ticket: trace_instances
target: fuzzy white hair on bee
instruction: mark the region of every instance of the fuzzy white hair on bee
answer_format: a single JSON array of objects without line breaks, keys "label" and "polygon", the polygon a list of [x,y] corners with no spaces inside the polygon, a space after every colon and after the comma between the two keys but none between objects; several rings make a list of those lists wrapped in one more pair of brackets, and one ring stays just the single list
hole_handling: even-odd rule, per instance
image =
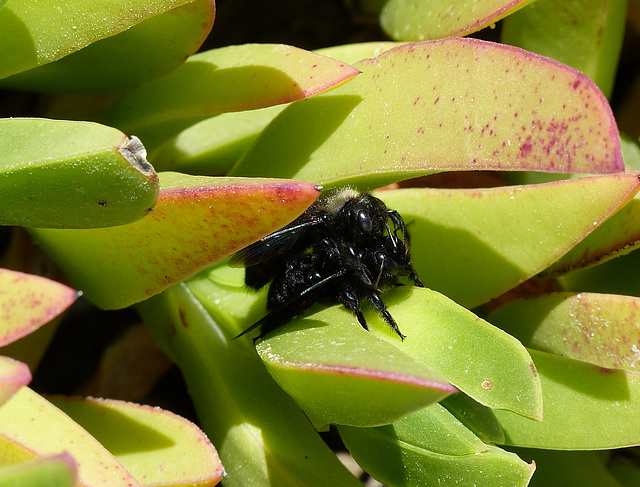
[{"label": "fuzzy white hair on bee", "polygon": [[322,209],[331,215],[336,215],[348,201],[359,198],[363,195],[358,191],[350,187],[345,187],[331,193],[324,198]]}]

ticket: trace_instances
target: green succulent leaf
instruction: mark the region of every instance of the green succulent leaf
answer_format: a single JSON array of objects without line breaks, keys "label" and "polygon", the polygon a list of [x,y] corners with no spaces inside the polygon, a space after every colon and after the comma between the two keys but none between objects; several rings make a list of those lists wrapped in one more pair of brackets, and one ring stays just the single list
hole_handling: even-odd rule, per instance
[{"label": "green succulent leaf", "polygon": [[[226,174],[260,133],[287,105],[282,104],[260,109],[223,113],[194,124],[162,144],[153,154],[154,167],[158,170],[176,170],[193,174],[215,175]],[[373,57],[399,44],[390,42],[369,42],[337,46],[318,50],[315,53],[352,64],[365,58]]]},{"label": "green succulent leaf", "polygon": [[572,0],[560,2],[553,0],[538,0],[532,4],[505,19],[502,30],[502,41],[554,59],[578,69],[596,82],[605,95],[610,96],[612,91],[626,23],[626,0]]},{"label": "green succulent leaf", "polygon": [[640,281],[636,278],[640,273],[640,252],[634,251],[614,259],[610,259],[599,265],[592,266],[584,269],[580,269],[559,276],[558,280],[562,289],[566,291],[583,292],[606,293],[636,296],[640,296]]},{"label": "green succulent leaf", "polygon": [[439,41],[402,45],[354,65],[363,73],[330,93],[291,104],[272,121],[229,174],[240,176],[273,176],[315,181],[327,187],[350,184],[370,189],[419,175],[450,170],[529,170],[553,172],[618,172],[623,168],[617,128],[607,101],[591,80],[571,68],[516,48],[472,39],[451,38]]},{"label": "green succulent leaf", "polygon": [[[51,456],[66,452],[72,456],[78,467],[78,480],[81,484],[89,486],[98,485],[107,485],[117,487],[141,487],[140,483],[94,438],[65,414],[46,400],[28,388],[24,386],[7,402],[0,409],[0,435],[4,436],[4,441],[0,441],[0,458],[10,459],[16,456],[24,458],[34,454],[41,457]],[[22,449],[27,449],[30,453],[25,453]]]},{"label": "green succulent leaf", "polygon": [[145,159],[146,153],[139,140],[129,139],[116,129],[94,123],[33,118],[0,119],[0,145],[4,148],[0,157],[0,173],[3,177],[0,186],[0,224],[5,225],[17,225],[29,227],[74,228],[104,227],[132,222],[143,217],[154,204],[158,193],[158,179],[152,167]]},{"label": "green succulent leaf", "polygon": [[282,104],[259,109],[236,112],[223,113],[194,124],[160,145],[154,153],[152,158],[154,166],[157,170],[167,170],[184,172],[191,174],[214,175],[226,174],[260,133],[286,106]]},{"label": "green succulent leaf", "polygon": [[447,397],[439,403],[447,409],[450,413],[483,441],[483,442],[493,444],[500,444],[504,443],[504,435],[501,427],[491,408],[482,405],[464,393],[459,393]]},{"label": "green succulent leaf", "polygon": [[49,486],[62,487],[72,487],[77,485],[77,465],[69,453],[60,453],[59,455],[55,455],[12,465],[7,465],[0,467],[0,484],[5,486],[18,487],[45,487]]},{"label": "green succulent leaf", "polygon": [[[144,20],[191,2],[187,0],[122,0],[96,3],[89,0],[61,0],[54,2],[33,2],[26,0],[13,0],[0,10],[0,79],[31,68],[54,61],[85,47],[94,42],[121,32]],[[119,64],[123,61],[118,59],[113,61]]]},{"label": "green succulent leaf", "polygon": [[18,391],[29,383],[32,377],[29,368],[26,364],[5,356],[0,356],[0,406],[5,403]]},{"label": "green succulent leaf", "polygon": [[84,48],[58,60],[11,76],[0,81],[0,86],[7,88],[45,92],[86,93],[114,93],[143,83],[166,73],[182,63],[187,56],[195,52],[204,40],[212,27],[215,10],[214,0],[192,0],[188,2],[171,2],[175,7],[133,25],[129,29],[107,38],[100,39]]},{"label": "green succulent leaf", "polygon": [[576,450],[609,449],[640,445],[640,376],[639,372],[609,369],[535,350],[529,350],[541,379],[544,405],[544,420],[534,421],[508,411],[494,410],[504,430],[507,445],[547,449]]},{"label": "green succulent leaf", "polygon": [[626,166],[632,169],[630,170],[636,171],[640,170],[640,146],[638,145],[638,141],[634,140],[630,137],[624,134],[621,134],[621,147],[623,155],[623,159]]},{"label": "green succulent leaf", "polygon": [[[235,326],[234,318],[227,320],[225,316],[241,315],[247,311],[246,306],[239,306],[233,298],[222,297],[220,288],[207,277],[208,271],[189,279],[189,285],[198,289],[199,294],[210,297],[200,303],[185,284],[179,284],[137,306],[160,346],[180,367],[185,377],[203,429],[215,445],[226,471],[224,482],[227,487],[290,485],[303,485],[360,486],[359,481],[351,475],[317,434],[293,400],[282,391],[268,374],[248,340],[231,340]],[[204,309],[217,309],[216,302],[228,312],[211,315]],[[224,287],[224,272],[218,281]]]},{"label": "green succulent leaf", "polygon": [[261,108],[304,98],[331,88],[357,75],[359,71],[344,63],[290,46],[269,44],[247,44],[210,50],[193,55],[181,66],[167,75],[120,96],[108,110],[104,118],[107,123],[139,136],[151,150],[155,149],[160,143],[196,122],[219,113]]},{"label": "green succulent leaf", "polygon": [[429,289],[404,286],[385,292],[384,301],[406,337],[402,342],[376,312],[368,309],[365,314],[371,333],[390,342],[403,352],[422,363],[442,376],[455,386],[482,404],[493,408],[506,409],[531,418],[542,418],[540,383],[531,358],[523,346],[514,338],[488,323],[443,295]]},{"label": "green succulent leaf", "polygon": [[341,437],[352,455],[361,466],[376,479],[386,484],[396,486],[436,485],[445,486],[493,486],[515,487],[527,485],[535,469],[534,464],[529,465],[515,455],[494,446],[484,444],[444,409],[440,406],[435,405],[412,414],[393,424],[374,428],[338,427]]},{"label": "green succulent leaf", "polygon": [[629,253],[640,246],[640,199],[634,198],[616,213],[606,220],[595,230],[560,259],[540,274],[541,277],[549,278],[556,277],[577,270],[601,264],[613,258]]},{"label": "green succulent leaf", "polygon": [[4,346],[34,331],[57,316],[70,306],[79,296],[78,292],[64,285],[42,277],[4,269],[0,269],[0,308],[2,312],[0,316],[0,346]]},{"label": "green succulent leaf", "polygon": [[457,390],[441,377],[419,362],[403,353],[391,344],[378,339],[354,322],[353,315],[341,307],[330,307],[296,320],[286,327],[286,333],[272,332],[257,344],[256,349],[271,375],[286,392],[294,398],[317,428],[321,428],[332,423],[356,426],[376,426],[390,423],[405,416],[411,412],[439,401]]},{"label": "green succulent leaf", "polygon": [[[60,409],[84,428],[118,459],[126,469],[138,479],[144,479],[144,485],[169,485],[173,486],[216,485],[222,478],[224,471],[215,449],[203,432],[190,422],[165,410],[121,401],[87,398],[71,398],[58,396],[50,398],[50,402]],[[127,431],[126,435],[113,433]]]},{"label": "green succulent leaf", "polygon": [[[513,448],[513,451],[525,460],[535,461],[536,471],[529,486],[534,487],[583,487],[589,485],[601,487],[623,487],[624,484],[618,483],[608,468],[609,456],[604,452],[587,451],[583,452],[551,451],[536,449]],[[633,486],[638,484],[629,484]]]},{"label": "green succulent leaf", "polygon": [[556,293],[512,301],[495,310],[487,317],[488,321],[500,327],[523,342],[528,347],[612,369],[621,369],[640,372],[640,322],[637,316],[637,310],[640,305],[640,299],[628,296],[586,293]]},{"label": "green succulent leaf", "polygon": [[131,224],[107,228],[79,230],[33,229],[31,234],[64,271],[76,288],[81,290],[85,297],[101,307],[109,309],[122,308],[152,296],[286,224],[302,213],[319,196],[318,188],[314,184],[283,180],[196,177],[173,173],[160,173],[161,191],[156,205],[147,216]]},{"label": "green succulent leaf", "polygon": [[532,2],[534,0],[495,0],[479,2],[471,0],[452,2],[441,0],[423,2],[416,0],[390,0],[383,3],[380,13],[380,24],[384,31],[393,39],[408,41],[420,41],[432,39],[439,39],[451,36],[463,36],[479,30],[494,23],[517,10]]},{"label": "green succulent leaf", "polygon": [[640,484],[640,469],[637,463],[637,455],[636,458],[629,459],[623,458],[616,458],[607,465],[609,470],[619,483],[618,487],[634,487]]},{"label": "green succulent leaf", "polygon": [[398,211],[408,223],[411,236],[412,258],[416,269],[426,286],[440,291],[462,305],[471,308],[489,301],[543,270],[557,260],[633,197],[640,188],[637,174],[618,174],[560,181],[535,185],[481,189],[463,189],[455,190],[422,188],[382,191],[376,193],[389,207]]}]

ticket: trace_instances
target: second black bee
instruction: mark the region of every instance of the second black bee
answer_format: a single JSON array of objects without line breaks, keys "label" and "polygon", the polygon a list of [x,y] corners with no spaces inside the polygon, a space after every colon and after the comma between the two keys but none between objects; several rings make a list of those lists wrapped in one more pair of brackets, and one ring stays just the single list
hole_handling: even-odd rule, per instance
[{"label": "second black bee", "polygon": [[405,338],[381,298],[381,292],[386,287],[399,285],[398,277],[406,276],[417,286],[424,287],[414,270],[410,257],[410,244],[409,235],[404,221],[397,211],[388,209],[382,201],[368,193],[362,193],[346,188],[320,197],[308,210],[292,223],[254,243],[232,256],[229,265],[246,267],[245,282],[250,288],[259,289],[271,282],[267,298],[267,315],[241,334],[260,328],[260,336],[306,311],[315,303],[331,305],[341,304],[354,313],[361,325],[368,330],[366,321],[360,307],[363,300],[369,301],[401,339]]}]

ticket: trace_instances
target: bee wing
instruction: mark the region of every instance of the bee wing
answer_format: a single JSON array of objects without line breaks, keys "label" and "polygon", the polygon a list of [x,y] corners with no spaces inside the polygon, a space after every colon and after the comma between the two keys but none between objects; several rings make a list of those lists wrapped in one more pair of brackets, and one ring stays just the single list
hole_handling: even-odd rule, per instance
[{"label": "bee wing", "polygon": [[232,255],[228,264],[231,267],[249,267],[266,261],[293,248],[308,229],[323,221],[319,216],[314,218],[286,227],[266,236]]},{"label": "bee wing", "polygon": [[348,272],[348,269],[341,269],[333,274],[315,283],[304,290],[295,297],[274,310],[270,312],[251,326],[233,338],[238,338],[259,328],[260,332],[257,338],[260,338],[283,324],[291,318],[289,315],[292,308],[306,297],[307,294],[326,285],[337,278],[342,276]]}]

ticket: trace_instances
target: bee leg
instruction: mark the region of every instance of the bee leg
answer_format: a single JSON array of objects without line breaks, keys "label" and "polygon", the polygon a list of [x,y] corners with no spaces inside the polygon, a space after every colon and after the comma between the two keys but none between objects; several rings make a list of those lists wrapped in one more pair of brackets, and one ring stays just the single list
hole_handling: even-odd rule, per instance
[{"label": "bee leg", "polygon": [[412,270],[409,277],[414,282],[417,287],[425,287],[421,280],[419,278],[416,272],[412,268]]},{"label": "bee leg", "polygon": [[362,312],[359,309],[355,311],[356,316],[358,320],[358,321],[363,328],[368,331],[368,326],[366,322],[366,320]]},{"label": "bee leg", "polygon": [[407,337],[401,333],[398,326],[396,322],[389,312],[386,306],[380,297],[376,292],[372,292],[369,297],[369,300],[387,323],[402,340]]},{"label": "bee leg", "polygon": [[339,298],[340,302],[349,310],[355,314],[360,325],[366,330],[368,330],[368,326],[365,319],[363,314],[360,309],[360,301],[355,294],[349,291],[344,291]]}]

